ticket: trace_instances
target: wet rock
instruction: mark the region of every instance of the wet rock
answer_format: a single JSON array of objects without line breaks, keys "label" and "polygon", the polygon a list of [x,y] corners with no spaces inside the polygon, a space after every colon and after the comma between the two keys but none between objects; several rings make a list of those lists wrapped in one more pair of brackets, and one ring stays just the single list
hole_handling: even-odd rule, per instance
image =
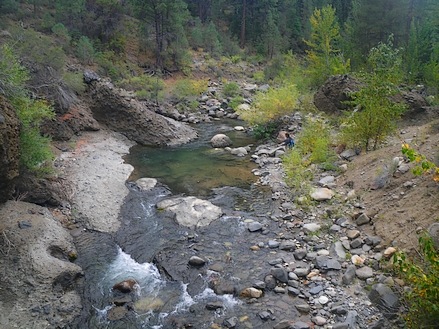
[{"label": "wet rock", "polygon": [[226,328],[231,328],[229,329],[236,328],[239,322],[238,318],[236,317],[231,317],[233,318],[225,319],[223,323]]},{"label": "wet rock", "polygon": [[253,221],[254,222],[249,223],[248,225],[248,229],[250,232],[254,232],[262,230],[263,227],[261,223]]},{"label": "wet rock", "polygon": [[281,268],[275,268],[271,270],[271,273],[275,279],[283,283],[287,283],[288,281],[288,273],[285,269]]},{"label": "wet rock", "polygon": [[213,221],[219,218],[222,214],[222,210],[208,201],[199,199],[195,197],[177,197],[163,200],[157,204],[157,208],[171,212],[175,215],[175,220],[181,225],[193,228],[205,226],[209,225]]},{"label": "wet rock", "polygon": [[139,288],[139,286],[136,280],[132,279],[129,279],[122,281],[113,285],[112,289],[115,290],[119,291],[123,293],[129,293]]},{"label": "wet rock", "polygon": [[373,303],[380,309],[387,318],[394,318],[398,315],[399,305],[400,305],[399,298],[392,290],[391,288],[384,284],[379,283],[372,286],[372,290],[370,292],[368,296]]},{"label": "wet rock", "polygon": [[198,267],[199,266],[203,266],[206,262],[205,260],[197,256],[193,256],[188,260],[189,265]]},{"label": "wet rock", "polygon": [[242,298],[258,298],[262,297],[263,293],[261,290],[251,287],[250,288],[246,288],[241,291],[239,295]]},{"label": "wet rock", "polygon": [[206,305],[206,309],[211,310],[215,310],[224,308],[224,306],[222,302],[220,301],[215,301],[211,302],[208,302]]},{"label": "wet rock", "polygon": [[136,183],[137,188],[142,191],[148,191],[155,187],[157,184],[157,179],[153,178],[141,178],[137,180],[136,179],[135,185]]},{"label": "wet rock", "polygon": [[123,306],[117,306],[113,307],[108,311],[107,316],[108,320],[113,321],[115,321],[123,319],[128,313],[129,312],[127,308]]}]

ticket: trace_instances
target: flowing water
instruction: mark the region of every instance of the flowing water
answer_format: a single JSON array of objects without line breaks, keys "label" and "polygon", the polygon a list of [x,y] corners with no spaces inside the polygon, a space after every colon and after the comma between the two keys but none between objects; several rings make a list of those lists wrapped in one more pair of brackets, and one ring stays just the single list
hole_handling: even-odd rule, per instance
[{"label": "flowing water", "polygon": [[[232,139],[234,147],[250,145],[254,142],[248,134],[230,129],[230,123],[224,122],[199,125],[199,140],[174,148],[151,148],[139,146],[134,146],[125,160],[135,167],[130,181],[143,177],[155,177],[161,184],[149,192],[142,192],[132,189],[121,210],[121,229],[113,235],[96,232],[85,232],[78,237],[76,242],[79,250],[79,262],[85,273],[83,297],[85,303],[83,313],[77,324],[76,328],[177,328],[182,320],[193,323],[195,328],[209,328],[212,322],[219,317],[229,317],[239,313],[243,303],[231,294],[216,295],[208,284],[222,275],[230,282],[245,282],[252,277],[251,271],[239,267],[241,262],[231,262],[232,257],[239,258],[256,270],[261,270],[260,260],[252,256],[247,247],[242,245],[246,231],[242,220],[248,215],[255,201],[252,186],[256,179],[251,171],[255,166],[249,156],[238,158],[223,150],[213,150],[209,144],[210,138],[217,133],[225,133]],[[195,231],[179,226],[156,209],[155,204],[162,199],[177,194],[191,195],[207,199],[223,208],[225,215],[208,227]],[[129,278],[135,279],[140,287],[131,296],[129,312],[115,320],[109,320],[114,315],[114,303],[118,298],[112,290],[113,285]],[[227,269],[220,273],[208,270],[188,269],[187,262],[195,247],[197,252],[202,251],[211,263],[226,264]],[[205,309],[206,302],[221,302],[221,308],[214,311]],[[262,207],[264,196],[260,199],[257,203]],[[161,271],[153,264],[160,264]]]}]

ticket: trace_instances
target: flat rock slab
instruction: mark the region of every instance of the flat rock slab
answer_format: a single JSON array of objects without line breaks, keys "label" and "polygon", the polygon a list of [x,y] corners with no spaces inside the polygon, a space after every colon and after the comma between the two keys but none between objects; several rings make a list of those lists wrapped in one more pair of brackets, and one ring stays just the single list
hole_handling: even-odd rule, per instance
[{"label": "flat rock slab", "polygon": [[178,197],[164,200],[156,204],[156,208],[171,212],[175,215],[175,219],[180,225],[192,228],[200,227],[209,225],[213,221],[219,218],[223,213],[221,208],[212,204],[211,202],[191,196],[187,197]]}]

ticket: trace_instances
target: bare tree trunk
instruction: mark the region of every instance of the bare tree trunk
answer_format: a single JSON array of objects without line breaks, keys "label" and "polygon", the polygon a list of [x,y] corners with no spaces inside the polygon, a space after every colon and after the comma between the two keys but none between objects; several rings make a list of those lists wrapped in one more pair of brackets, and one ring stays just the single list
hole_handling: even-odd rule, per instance
[{"label": "bare tree trunk", "polygon": [[245,47],[246,39],[245,41],[246,29],[246,20],[247,4],[246,0],[243,0],[242,3],[242,20],[241,24],[240,43],[240,47],[243,48]]}]

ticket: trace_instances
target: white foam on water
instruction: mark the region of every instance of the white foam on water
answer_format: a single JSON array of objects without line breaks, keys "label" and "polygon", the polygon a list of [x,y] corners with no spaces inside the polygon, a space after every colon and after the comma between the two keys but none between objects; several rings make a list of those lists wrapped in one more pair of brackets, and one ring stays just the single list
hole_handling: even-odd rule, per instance
[{"label": "white foam on water", "polygon": [[100,285],[101,291],[104,294],[110,292],[114,284],[129,279],[133,279],[137,281],[140,287],[139,294],[153,294],[154,292],[158,293],[159,291],[166,283],[161,277],[157,268],[154,264],[148,263],[138,263],[128,254],[124,252],[118,246],[118,254],[107,270],[105,275],[101,281]]}]

